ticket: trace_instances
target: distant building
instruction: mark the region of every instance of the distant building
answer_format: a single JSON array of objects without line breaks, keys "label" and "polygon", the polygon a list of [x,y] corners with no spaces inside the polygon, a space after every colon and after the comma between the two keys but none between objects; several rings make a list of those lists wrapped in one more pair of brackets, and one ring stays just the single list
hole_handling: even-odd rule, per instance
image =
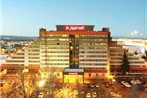
[{"label": "distant building", "polygon": [[143,39],[112,39],[118,42],[120,44],[124,46],[122,47],[128,49],[128,51],[133,53],[136,52],[140,55],[143,56],[141,55],[145,55],[145,51],[147,50],[147,40]]},{"label": "distant building", "polygon": [[[73,82],[72,79],[74,80],[76,76],[80,77],[78,79],[76,78],[81,83],[87,83],[91,81],[91,80],[100,79],[105,79],[109,78],[110,74],[114,74],[118,72],[119,69],[122,62],[123,53],[123,49],[122,45],[119,45],[116,41],[112,41],[111,38],[109,28],[103,28],[102,31],[94,31],[94,26],[92,25],[57,25],[57,31],[46,31],[46,29],[41,28],[39,34],[40,32],[40,37],[36,40],[32,41],[27,45],[29,46],[24,47],[16,52],[16,53],[11,55],[5,62],[3,62],[1,66],[9,66],[9,67],[13,65],[13,68],[10,68],[9,71],[14,68],[14,66],[21,69],[25,68],[24,72],[25,71],[28,71],[33,72],[39,70],[36,68],[35,70],[35,67],[40,67],[40,71],[54,72],[55,76],[63,82]],[[128,53],[127,54],[128,56],[131,68],[131,74],[146,73],[147,73],[147,66],[143,60],[133,54]],[[8,68],[6,67],[0,67],[3,68]]]}]

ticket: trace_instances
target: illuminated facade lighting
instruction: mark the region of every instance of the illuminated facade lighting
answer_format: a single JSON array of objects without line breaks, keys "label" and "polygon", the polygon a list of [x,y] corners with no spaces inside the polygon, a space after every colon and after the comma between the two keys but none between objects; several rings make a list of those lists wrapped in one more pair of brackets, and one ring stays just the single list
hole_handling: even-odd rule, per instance
[{"label": "illuminated facade lighting", "polygon": [[[34,70],[35,66],[40,66],[42,72],[42,70],[44,70],[48,72],[53,72],[57,78],[67,82],[71,75],[73,77],[71,82],[75,81],[74,79],[78,77],[79,81],[82,83],[89,79],[98,79],[113,78],[110,74],[115,74],[119,69],[122,62],[123,53],[123,49],[122,45],[118,45],[117,41],[112,41],[111,38],[111,34],[109,30],[109,28],[103,28],[102,31],[94,31],[94,26],[92,25],[57,25],[57,30],[55,31],[46,31],[46,29],[41,28],[39,33],[40,37],[36,40],[29,43],[28,46],[16,52],[16,54],[11,55],[6,61],[2,63],[2,66],[9,65],[9,66],[14,65],[18,68],[22,66],[22,68],[33,68],[31,69],[24,70],[30,72]],[[147,67],[143,61],[133,55],[134,54],[127,53],[131,66],[132,73],[136,73],[145,72],[147,71]],[[73,69],[77,70],[81,69],[83,70],[83,74],[82,75],[80,71],[73,72],[73,70],[71,70],[67,73],[65,73],[66,68],[67,69]],[[137,64],[135,60],[139,60],[137,62]]]}]

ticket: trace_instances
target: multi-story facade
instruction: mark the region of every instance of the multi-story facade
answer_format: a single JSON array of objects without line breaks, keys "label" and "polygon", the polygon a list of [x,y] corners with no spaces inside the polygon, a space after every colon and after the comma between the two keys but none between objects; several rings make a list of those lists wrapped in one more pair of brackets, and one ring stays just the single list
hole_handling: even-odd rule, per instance
[{"label": "multi-story facade", "polygon": [[140,56],[135,54],[131,52],[126,49],[121,48],[124,47],[116,42],[118,41],[111,41],[110,50],[110,57],[111,61],[110,59],[111,69],[111,74],[118,74],[118,73],[120,69],[120,65],[121,67],[124,51],[125,51],[127,56],[130,68],[130,73],[127,74],[134,74],[132,75],[139,74],[147,74],[147,65],[145,64],[145,60],[141,58],[140,57]]},{"label": "multi-story facade", "polygon": [[[13,69],[18,69],[26,71],[27,73],[28,71],[28,69],[26,69],[24,70],[24,67],[28,68],[26,67],[30,66],[28,67],[40,66],[40,47],[39,43],[40,44],[39,40],[36,40],[29,42],[27,46],[26,46],[21,49],[15,51],[15,53],[10,54],[6,60],[1,61],[1,67],[5,69],[7,69],[7,73],[17,72],[15,71],[18,71]],[[30,69],[29,71],[34,71]]]},{"label": "multi-story facade", "polygon": [[[109,57],[109,49],[110,33],[107,29],[103,29],[103,31],[97,31],[99,32],[93,31],[93,25],[87,26],[83,26],[77,25],[73,26],[69,25],[68,26],[60,25],[58,26],[57,27],[57,31],[47,31],[44,29],[40,29],[40,48],[41,46],[40,53],[40,57],[41,67],[43,67],[55,69],[62,69],[64,70],[65,68],[76,69],[84,69],[84,79],[89,78],[93,79],[98,78],[102,78],[106,77],[109,73],[110,64]],[[59,73],[62,74],[63,72]]]},{"label": "multi-story facade", "polygon": [[124,52],[123,51],[122,45],[120,45],[116,42],[118,41],[111,41],[110,46],[110,58],[111,70],[111,74],[117,74],[120,67],[122,63],[123,55]]},{"label": "multi-story facade", "polygon": [[[54,72],[54,74],[65,82],[71,82],[72,78],[73,77],[78,76],[80,79],[80,81],[84,81],[86,84],[89,80],[100,79],[106,79],[110,74],[110,70],[112,74],[116,73],[119,69],[122,62],[123,54],[123,50],[122,45],[118,45],[116,41],[112,41],[110,35],[109,28],[103,28],[102,31],[94,31],[94,26],[92,25],[57,25],[57,31],[46,31],[46,29],[41,28],[39,32],[40,36],[37,40],[30,42],[27,46],[22,49],[17,51],[16,54],[12,54],[7,60],[2,63],[2,65],[6,65],[25,66],[24,68],[33,68],[28,70],[26,69],[23,71],[32,71],[35,65],[36,66],[40,66],[40,71]],[[129,52],[127,53],[131,68],[132,72],[137,72],[141,71],[145,73],[147,73],[147,67],[144,62],[144,61],[137,58],[133,55],[132,54],[131,56]],[[132,59],[132,58],[136,58],[137,59]],[[140,62],[141,63],[136,63],[136,62]]]}]

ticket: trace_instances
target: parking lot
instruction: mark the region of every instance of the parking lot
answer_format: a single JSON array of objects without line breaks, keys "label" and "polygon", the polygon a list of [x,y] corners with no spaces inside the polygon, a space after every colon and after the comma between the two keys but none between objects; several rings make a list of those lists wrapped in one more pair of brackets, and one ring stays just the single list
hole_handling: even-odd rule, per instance
[{"label": "parking lot", "polygon": [[[33,98],[50,98],[51,95],[54,98],[131,98],[129,97],[136,98],[134,97],[141,98],[147,98],[147,80],[146,78],[138,77],[133,78],[131,77],[119,77],[114,79],[117,81],[113,82],[110,82],[98,81],[92,84],[82,84],[84,85],[76,84],[56,84],[53,90],[51,91],[47,90],[49,89],[37,90],[32,93],[30,97]],[[15,76],[13,78],[15,79],[12,79],[12,75],[10,80],[10,77],[5,77],[1,83],[3,83],[3,87],[1,87],[1,98],[5,98],[5,96],[8,98],[12,98],[14,95],[17,96],[21,97],[23,92],[20,92],[20,88],[21,89],[18,84],[20,84],[19,78]]]}]

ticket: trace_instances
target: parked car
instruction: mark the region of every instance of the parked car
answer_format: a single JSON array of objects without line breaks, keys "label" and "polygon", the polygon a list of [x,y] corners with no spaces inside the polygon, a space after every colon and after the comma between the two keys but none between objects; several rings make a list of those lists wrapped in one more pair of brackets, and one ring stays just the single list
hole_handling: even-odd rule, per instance
[{"label": "parked car", "polygon": [[38,96],[38,98],[43,98],[44,96],[43,92],[40,92]]},{"label": "parked car", "polygon": [[97,98],[98,97],[97,92],[98,91],[94,90],[92,92],[92,96],[93,98]]},{"label": "parked car", "polygon": [[97,88],[100,87],[98,84],[95,85]]},{"label": "parked car", "polygon": [[134,79],[130,81],[130,83],[135,84],[137,84],[136,79],[135,81]]},{"label": "parked car", "polygon": [[137,84],[142,84],[142,82],[140,80],[136,80]]},{"label": "parked car", "polygon": [[75,90],[75,94],[78,95],[78,90]]},{"label": "parked car", "polygon": [[81,89],[80,94],[84,94],[84,90],[82,90]]},{"label": "parked car", "polygon": [[91,93],[89,92],[87,93],[86,94],[86,98],[91,98]]},{"label": "parked car", "polygon": [[134,80],[134,79],[130,81],[132,84],[141,84],[143,83],[139,80]]},{"label": "parked car", "polygon": [[120,82],[124,85],[124,86],[129,88],[130,87],[132,86],[127,82],[123,81]]},{"label": "parked car", "polygon": [[89,85],[92,87],[94,87],[94,84]]}]

